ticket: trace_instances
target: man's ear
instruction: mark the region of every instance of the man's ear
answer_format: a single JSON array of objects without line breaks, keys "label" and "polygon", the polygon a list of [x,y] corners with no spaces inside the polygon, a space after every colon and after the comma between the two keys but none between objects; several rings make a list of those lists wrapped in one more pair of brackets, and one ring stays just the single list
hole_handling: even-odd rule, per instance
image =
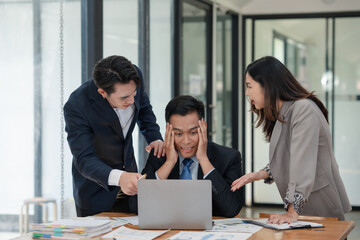
[{"label": "man's ear", "polygon": [[98,92],[101,94],[104,99],[106,98],[107,94],[102,88],[98,88]]}]

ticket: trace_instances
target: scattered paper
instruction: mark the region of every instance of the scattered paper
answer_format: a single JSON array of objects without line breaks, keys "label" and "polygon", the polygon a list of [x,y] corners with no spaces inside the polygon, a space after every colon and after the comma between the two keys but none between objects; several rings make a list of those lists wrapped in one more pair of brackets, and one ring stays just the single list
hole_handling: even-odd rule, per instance
[{"label": "scattered paper", "polygon": [[170,230],[136,230],[122,226],[122,227],[119,228],[101,237],[101,239],[114,239],[119,240],[117,239],[123,240],[127,239],[136,240],[150,240],[155,238],[169,231]]},{"label": "scattered paper", "polygon": [[133,216],[131,217],[113,217],[113,219],[116,219],[114,220],[124,222],[124,224],[128,224],[129,223],[133,225],[139,225],[138,216]]},{"label": "scattered paper", "polygon": [[73,219],[86,220],[110,220],[110,217],[98,216],[89,216],[85,217],[77,217]]},{"label": "scattered paper", "polygon": [[[114,228],[130,223],[130,221],[125,219],[125,218],[116,217],[110,218],[111,217],[95,216],[89,216],[85,217],[78,217],[74,219],[83,220],[90,220],[88,221],[95,220],[111,220],[111,227]],[[136,219],[137,217],[137,216],[135,217]],[[134,218],[133,217],[129,217],[132,218]]]},{"label": "scattered paper", "polygon": [[212,229],[206,231],[225,232],[229,232],[248,233],[255,233],[263,228],[260,226],[255,225],[246,223],[243,222],[243,219],[239,218],[230,218],[228,219],[222,219],[214,220],[214,225]]},{"label": "scattered paper", "polygon": [[177,234],[167,239],[172,240],[185,240],[183,239],[199,240],[245,240],[251,237],[252,233],[234,233],[226,232],[228,233],[222,232],[200,232],[182,231]]}]

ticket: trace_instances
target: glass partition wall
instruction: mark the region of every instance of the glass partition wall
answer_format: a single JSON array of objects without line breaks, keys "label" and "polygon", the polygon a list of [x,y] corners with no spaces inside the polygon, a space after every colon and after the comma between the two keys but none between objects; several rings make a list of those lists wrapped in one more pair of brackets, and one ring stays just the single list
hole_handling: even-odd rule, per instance
[{"label": "glass partition wall", "polygon": [[208,90],[207,87],[207,79],[209,78],[207,70],[210,67],[207,59],[211,56],[209,52],[206,51],[209,46],[207,38],[209,35],[209,29],[210,9],[205,7],[206,5],[200,7],[186,2],[184,1],[182,6],[183,10],[182,23],[182,36],[183,34],[182,44],[184,51],[182,51],[182,80],[180,84],[180,94],[189,94],[198,98],[203,101],[206,106],[206,95]]},{"label": "glass partition wall", "polygon": [[238,107],[238,97],[237,99],[238,94],[236,91],[238,84],[238,75],[237,56],[238,44],[233,36],[238,34],[237,28],[238,17],[227,12],[221,11],[221,9],[217,9],[216,30],[217,28],[216,35],[216,81],[215,85],[216,97],[216,106],[214,110],[213,122],[217,125],[213,127],[216,129],[216,142],[224,146],[237,148],[237,137],[233,136],[237,134],[237,121],[234,121],[234,116],[239,111],[233,109]]},{"label": "glass partition wall", "polygon": [[[357,123],[360,119],[359,111],[360,107],[360,57],[359,53],[360,29],[356,28],[360,22],[360,17],[345,17],[341,16],[335,17],[317,16],[312,18],[308,17],[293,17],[289,19],[276,19],[276,15],[269,18],[263,16],[259,18],[249,16],[244,18],[245,33],[247,37],[245,41],[245,48],[246,58],[245,66],[254,60],[267,55],[271,55],[277,58],[285,64],[303,86],[310,91],[314,91],[317,96],[321,99],[328,109],[330,126],[332,133],[335,155],[340,168],[340,172],[353,206],[360,206],[360,195],[355,185],[360,175],[360,151],[358,141],[360,127]],[[250,112],[246,112],[245,118],[248,120],[245,127],[246,131],[247,166],[253,166],[247,171],[257,171],[264,167],[269,161],[268,151],[270,146],[265,141],[261,128],[254,128],[251,123],[256,119]],[[252,185],[253,191],[246,191],[252,194],[251,201],[256,204],[282,204],[281,199],[275,185],[267,185],[260,181]],[[251,105],[246,103],[248,110]]]},{"label": "glass partition wall", "polygon": [[176,10],[179,16],[175,25],[175,34],[178,33],[174,40],[175,49],[174,60],[175,96],[182,95],[190,95],[196,97],[204,103],[205,107],[205,119],[208,123],[208,137],[212,140],[213,131],[212,121],[214,104],[213,105],[212,65],[212,59],[213,55],[212,48],[212,9],[210,5],[198,1],[188,0],[177,1]]},{"label": "glass partition wall", "polygon": [[233,90],[238,88],[238,16],[227,9],[220,8],[199,1],[189,0],[176,1],[176,14],[180,14],[175,19],[175,34],[180,34],[174,38],[174,62],[175,96],[179,95],[188,94],[198,98],[205,103],[208,136],[209,140],[230,147],[238,149],[238,104],[238,92]]},{"label": "glass partition wall", "polygon": [[338,161],[339,166],[341,170],[341,175],[345,184],[352,206],[360,206],[360,194],[357,182],[360,176],[360,145],[359,141],[360,131],[360,49],[360,17],[348,17],[346,18],[335,19],[334,28],[334,44],[335,48],[334,55],[334,68],[332,82],[333,92],[332,98],[333,110],[333,123],[334,145],[335,155]]}]

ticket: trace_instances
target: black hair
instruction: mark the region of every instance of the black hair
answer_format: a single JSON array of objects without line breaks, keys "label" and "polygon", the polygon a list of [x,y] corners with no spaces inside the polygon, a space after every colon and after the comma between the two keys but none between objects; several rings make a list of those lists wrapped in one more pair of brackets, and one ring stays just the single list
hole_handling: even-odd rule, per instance
[{"label": "black hair", "polygon": [[113,55],[102,59],[95,64],[94,68],[92,73],[94,82],[97,87],[102,89],[109,95],[114,92],[114,84],[120,82],[118,83],[126,84],[133,80],[138,88],[140,87],[141,81],[136,69],[132,63],[126,58],[122,56]]},{"label": "black hair", "polygon": [[262,109],[256,109],[254,105],[251,106],[251,111],[257,114],[257,118],[255,122],[257,122],[256,127],[263,126],[263,132],[267,140],[270,141],[271,135],[274,127],[277,120],[284,122],[280,115],[279,110],[277,107],[277,99],[284,101],[292,101],[307,98],[315,102],[322,112],[326,120],[328,121],[328,112],[323,104],[314,94],[314,92],[309,92],[301,85],[287,68],[277,59],[271,56],[265,56],[248,65],[245,71],[245,74],[249,74],[251,78],[260,84],[264,89],[265,107]]},{"label": "black hair", "polygon": [[198,113],[199,119],[199,120],[203,118],[204,118],[205,113],[204,106],[203,102],[191,96],[187,95],[182,95],[174,98],[167,104],[165,111],[165,118],[166,122],[169,122],[172,115],[176,115],[175,114],[183,116],[187,115],[187,114],[195,112]]}]

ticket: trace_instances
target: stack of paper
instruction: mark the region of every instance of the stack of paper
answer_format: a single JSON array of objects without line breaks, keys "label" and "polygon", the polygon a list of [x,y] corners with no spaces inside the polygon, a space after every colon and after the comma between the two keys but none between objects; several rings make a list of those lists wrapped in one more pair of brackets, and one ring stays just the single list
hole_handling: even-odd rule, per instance
[{"label": "stack of paper", "polygon": [[111,220],[97,220],[75,219],[63,219],[51,223],[35,224],[32,225],[33,234],[33,238],[45,238],[58,237],[75,238],[86,237],[90,238],[110,231],[112,230],[112,225]]}]

